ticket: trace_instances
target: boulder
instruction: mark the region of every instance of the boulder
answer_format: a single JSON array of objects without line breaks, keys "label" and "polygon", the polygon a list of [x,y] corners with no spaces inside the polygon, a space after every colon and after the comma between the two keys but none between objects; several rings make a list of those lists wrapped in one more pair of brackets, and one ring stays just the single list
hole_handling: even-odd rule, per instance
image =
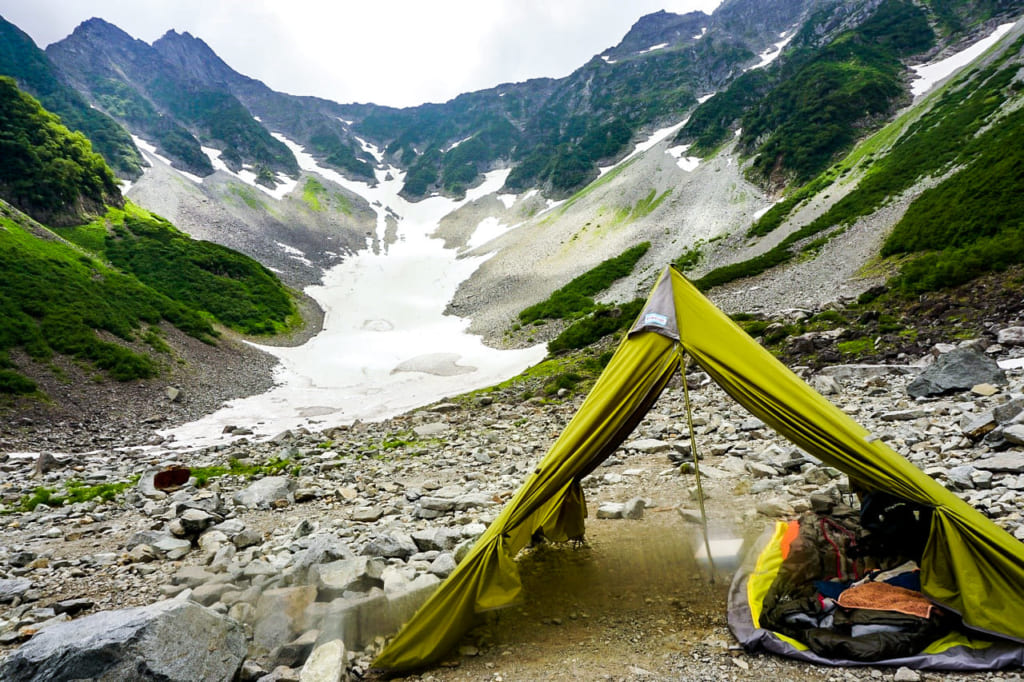
[{"label": "boulder", "polygon": [[1024,445],[1024,424],[1015,424],[1005,427],[1002,432],[1002,437],[1009,443],[1017,445]]},{"label": "boulder", "polygon": [[235,493],[233,499],[236,505],[251,508],[267,509],[281,502],[293,503],[294,499],[292,492],[293,480],[287,477],[279,476],[270,476],[256,481],[244,489]]},{"label": "boulder", "polygon": [[982,469],[998,473],[1006,473],[1019,474],[1024,473],[1024,452],[1005,452],[989,458],[976,460],[974,463],[975,468]]},{"label": "boulder", "polygon": [[281,588],[265,590],[260,596],[255,609],[253,632],[253,644],[257,651],[270,651],[291,641],[306,628],[307,610],[316,600],[317,591],[315,585],[297,587]]},{"label": "boulder", "polygon": [[316,646],[306,661],[300,672],[300,682],[340,682],[345,678],[347,662],[347,654],[344,642],[340,639],[335,638]]},{"label": "boulder", "polygon": [[15,578],[11,579],[0,579],[0,603],[9,602],[24,595],[32,587],[32,581],[24,578]]},{"label": "boulder", "polygon": [[1024,345],[1024,327],[1020,326],[1016,326],[1001,329],[997,335],[997,343],[1006,346],[1013,346]]},{"label": "boulder", "polygon": [[42,631],[8,657],[0,666],[0,678],[8,682],[48,681],[88,679],[176,682],[192,682],[196,680],[233,680],[246,654],[245,634],[241,625],[195,603],[177,600],[169,600],[142,607],[100,612],[75,620],[57,624]]},{"label": "boulder", "polygon": [[986,383],[1001,385],[1006,384],[1006,376],[993,359],[973,348],[962,347],[940,356],[935,363],[922,372],[916,379],[907,386],[907,392],[912,398],[928,397],[969,390],[976,385]]},{"label": "boulder", "polygon": [[329,601],[341,597],[347,592],[366,592],[375,587],[383,587],[382,575],[384,568],[384,562],[378,559],[362,556],[354,558],[315,565],[309,571],[310,579],[317,587],[320,601]]},{"label": "boulder", "polygon": [[404,532],[396,531],[378,535],[367,544],[362,553],[369,556],[388,558],[399,558],[406,559],[419,551],[417,546],[411,536]]}]

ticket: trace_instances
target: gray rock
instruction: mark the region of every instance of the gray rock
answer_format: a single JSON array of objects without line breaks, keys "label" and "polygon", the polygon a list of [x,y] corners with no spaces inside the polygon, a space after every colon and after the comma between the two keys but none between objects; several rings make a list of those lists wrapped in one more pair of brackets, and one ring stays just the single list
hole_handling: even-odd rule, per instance
[{"label": "gray rock", "polygon": [[405,559],[419,551],[411,536],[404,532],[397,531],[378,535],[367,544],[362,553],[367,556],[390,558],[400,558]]},{"label": "gray rock", "polygon": [[837,377],[821,374],[819,374],[811,378],[810,384],[816,391],[822,395],[836,395],[842,393],[842,386],[836,378]]},{"label": "gray rock", "polygon": [[625,444],[624,448],[635,450],[647,454],[654,454],[663,452],[667,452],[673,449],[671,443],[656,439],[640,439]]},{"label": "gray rock", "polygon": [[300,671],[300,682],[341,682],[344,678],[347,665],[347,654],[344,642],[338,638],[316,645]]},{"label": "gray rock", "polygon": [[962,489],[973,489],[975,486],[971,475],[977,471],[972,465],[962,465],[950,469],[945,472],[946,478],[953,482]]},{"label": "gray rock", "polygon": [[893,678],[894,682],[919,682],[921,679],[921,675],[917,671],[902,665],[895,673]]},{"label": "gray rock", "polygon": [[745,466],[747,471],[755,478],[768,478],[777,476],[778,472],[774,467],[764,464],[756,462],[747,462]]},{"label": "gray rock", "polygon": [[625,504],[613,502],[603,502],[599,504],[597,511],[597,519],[622,519],[625,511]]},{"label": "gray rock", "polygon": [[449,431],[450,428],[448,424],[444,422],[434,422],[431,423],[420,425],[413,428],[414,433],[421,438],[429,438],[434,437]]},{"label": "gray rock", "polygon": [[974,465],[976,468],[991,471],[997,473],[1008,473],[1019,474],[1024,473],[1024,452],[1005,452],[989,458],[975,460]]},{"label": "gray rock", "polygon": [[356,557],[346,544],[338,538],[327,534],[317,534],[308,537],[308,546],[296,554],[288,568],[286,573],[290,581],[299,582],[305,582],[310,568],[318,564],[324,564],[345,559],[351,559]]},{"label": "gray rock", "polygon": [[1006,346],[1011,346],[1024,345],[1024,327],[1020,326],[1015,326],[1002,329],[997,333],[997,343]]},{"label": "gray rock", "polygon": [[306,586],[270,589],[263,592],[258,600],[253,618],[253,646],[258,651],[269,652],[293,640],[298,634],[306,629],[306,616],[309,606],[316,600],[317,590],[315,586]]},{"label": "gray rock", "polygon": [[411,536],[420,551],[448,551],[454,548],[462,539],[462,534],[458,530],[445,527],[435,527],[412,532]]},{"label": "gray rock", "polygon": [[629,500],[624,504],[623,511],[623,518],[633,520],[638,520],[643,518],[646,505],[646,501],[642,498],[636,497]]},{"label": "gray rock", "polygon": [[934,364],[922,372],[907,388],[907,394],[914,398],[936,396],[958,391],[968,390],[978,384],[988,383],[996,385],[1006,384],[1006,376],[993,359],[973,348],[965,347],[956,349],[939,357]]},{"label": "gray rock", "polygon": [[422,509],[445,513],[451,512],[455,511],[456,505],[456,500],[452,498],[439,497],[435,496],[421,496],[417,501],[417,505]]},{"label": "gray rock", "polygon": [[1004,428],[1002,432],[1002,437],[1008,442],[1017,445],[1024,445],[1024,424],[1014,424]]},{"label": "gray rock", "polygon": [[204,606],[210,606],[217,602],[227,592],[235,589],[234,586],[226,583],[219,584],[206,584],[198,586],[193,589],[189,597],[191,600]]},{"label": "gray rock", "polygon": [[374,587],[383,587],[382,576],[385,564],[381,560],[364,556],[312,566],[309,572],[311,582],[317,586],[319,600],[328,601],[341,597],[347,592],[367,592]]},{"label": "gray rock", "polygon": [[352,521],[367,523],[372,523],[377,521],[384,515],[384,511],[381,507],[373,506],[369,506],[365,507],[359,507],[352,512],[350,517]]},{"label": "gray rock", "polygon": [[39,478],[52,471],[59,469],[63,467],[63,463],[50,453],[45,452],[38,455],[34,465],[33,476]]},{"label": "gray rock", "polygon": [[197,535],[201,533],[209,527],[215,522],[215,517],[206,511],[194,508],[186,508],[178,518],[186,535]]},{"label": "gray rock", "polygon": [[294,498],[292,493],[293,481],[289,477],[271,476],[256,481],[244,489],[236,493],[233,498],[236,505],[252,508],[266,509],[280,502],[294,503]]},{"label": "gray rock", "polygon": [[136,485],[136,489],[138,493],[149,499],[160,500],[167,498],[168,494],[165,492],[157,489],[154,484],[154,477],[161,469],[150,469],[141,475],[140,479]]},{"label": "gray rock", "polygon": [[433,561],[428,570],[432,574],[442,578],[447,577],[457,566],[454,557],[449,553],[445,552],[438,555]]},{"label": "gray rock", "polygon": [[906,365],[883,365],[852,364],[848,365],[835,365],[822,368],[819,372],[819,376],[830,376],[841,382],[852,380],[864,380],[873,378],[893,376],[903,376],[917,373],[919,369]]},{"label": "gray rock", "polygon": [[12,579],[0,579],[0,603],[4,603],[9,602],[16,598],[21,597],[32,588],[32,581],[24,578],[14,578]]},{"label": "gray rock", "polygon": [[1020,415],[1024,414],[1024,396],[1016,395],[1005,403],[995,407],[992,411],[992,415],[999,424],[1008,424],[1017,419]]},{"label": "gray rock", "polygon": [[57,624],[42,631],[13,653],[0,666],[0,679],[11,682],[93,679],[114,680],[149,680],[165,682],[193,682],[197,680],[233,680],[246,654],[245,636],[241,625],[195,603],[176,600],[169,600],[143,607],[101,612],[75,620]]},{"label": "gray rock", "polygon": [[310,655],[321,632],[314,629],[305,632],[294,640],[276,649],[272,654],[272,658],[275,665],[283,665],[291,667],[302,665]]}]

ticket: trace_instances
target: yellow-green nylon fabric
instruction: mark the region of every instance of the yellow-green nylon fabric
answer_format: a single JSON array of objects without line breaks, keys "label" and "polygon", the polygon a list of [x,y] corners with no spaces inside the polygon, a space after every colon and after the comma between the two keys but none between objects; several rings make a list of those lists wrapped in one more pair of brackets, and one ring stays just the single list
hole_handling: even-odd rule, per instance
[{"label": "yellow-green nylon fabric", "polygon": [[921,564],[922,590],[931,598],[957,611],[971,627],[1024,641],[1024,550],[1018,541],[881,442],[802,381],[723,314],[674,269],[666,268],[658,285],[670,277],[680,342],[647,330],[626,337],[582,406],[537,468],[453,572],[374,661],[375,669],[411,670],[440,660],[475,622],[477,614],[513,603],[522,591],[514,557],[539,529],[552,541],[582,536],[586,508],[579,482],[613,452],[640,421],[679,366],[681,351],[686,352],[728,393],[744,407],[802,449],[843,472],[867,489],[881,490],[934,508],[932,529]]},{"label": "yellow-green nylon fabric", "polygon": [[921,564],[922,591],[932,599],[960,613],[968,626],[1024,641],[1024,545],[879,440],[870,440],[870,434],[843,412],[832,405],[742,331],[675,270],[665,272],[672,279],[680,337],[684,348],[726,392],[760,419],[807,452],[849,475],[868,489],[885,491],[934,508],[932,528]]},{"label": "yellow-green nylon fabric", "polygon": [[521,585],[514,557],[540,529],[548,539],[561,540],[582,537],[586,508],[579,480],[610,455],[647,410],[678,368],[679,357],[675,342],[657,334],[645,334],[640,337],[624,340],[575,416],[515,496],[451,574],[374,661],[373,667],[390,670],[410,670],[435,662],[451,650],[464,632],[474,625],[478,613],[512,604],[520,594]]}]

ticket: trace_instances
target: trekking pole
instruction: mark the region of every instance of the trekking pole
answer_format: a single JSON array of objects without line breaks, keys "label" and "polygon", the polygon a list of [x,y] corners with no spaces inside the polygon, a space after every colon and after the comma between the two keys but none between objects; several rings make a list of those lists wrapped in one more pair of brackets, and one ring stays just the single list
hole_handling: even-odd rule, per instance
[{"label": "trekking pole", "polygon": [[704,501],[695,434],[693,425],[691,405],[686,378],[686,356],[683,352],[681,361],[684,393],[684,399],[690,436],[690,445],[696,480],[696,485],[704,539],[705,548],[710,569],[710,583],[715,584],[715,572],[709,539],[707,519]]}]

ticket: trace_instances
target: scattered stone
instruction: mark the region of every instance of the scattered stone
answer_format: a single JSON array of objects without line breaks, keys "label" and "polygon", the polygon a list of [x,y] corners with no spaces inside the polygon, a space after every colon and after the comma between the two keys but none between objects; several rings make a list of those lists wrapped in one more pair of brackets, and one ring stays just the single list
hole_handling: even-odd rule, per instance
[{"label": "scattered stone", "polygon": [[61,468],[65,465],[53,455],[47,452],[39,454],[35,462],[33,476],[39,478],[50,472]]},{"label": "scattered stone", "polygon": [[974,465],[976,468],[983,469],[997,473],[1009,473],[1020,474],[1024,473],[1024,452],[1005,452],[989,458],[975,460]]},{"label": "scattered stone", "polygon": [[922,679],[920,673],[912,669],[905,666],[900,666],[894,675],[893,680],[896,682],[918,682]]},{"label": "scattered stone", "polygon": [[444,422],[435,422],[427,424],[419,425],[413,428],[414,433],[421,438],[430,438],[438,436],[450,430],[450,426]]},{"label": "scattered stone", "polygon": [[625,511],[625,504],[613,502],[603,502],[599,504],[596,515],[598,519],[622,519]]},{"label": "scattered stone", "polygon": [[623,518],[633,520],[638,520],[643,518],[646,505],[646,501],[642,498],[636,497],[627,501],[624,505],[622,515]]},{"label": "scattered stone", "polygon": [[320,600],[327,601],[344,596],[346,592],[367,592],[374,587],[383,587],[382,574],[385,566],[381,560],[364,556],[311,566],[310,581],[316,586]]}]

